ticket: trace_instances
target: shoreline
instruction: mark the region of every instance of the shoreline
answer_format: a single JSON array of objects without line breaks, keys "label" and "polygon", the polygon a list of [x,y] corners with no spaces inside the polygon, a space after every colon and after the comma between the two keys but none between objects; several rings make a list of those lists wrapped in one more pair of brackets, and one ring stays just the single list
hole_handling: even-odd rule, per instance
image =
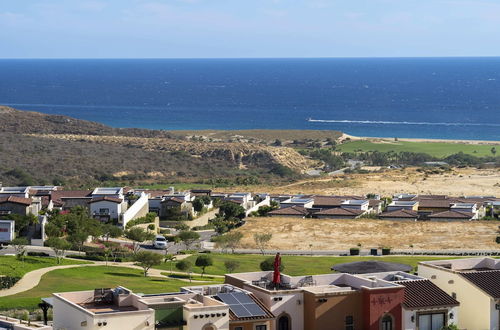
[{"label": "shoreline", "polygon": [[354,141],[364,140],[374,142],[390,142],[392,143],[400,141],[409,142],[415,142],[438,143],[447,143],[466,144],[477,145],[481,144],[488,145],[500,145],[500,140],[478,140],[456,139],[445,139],[423,138],[397,138],[398,141],[395,141],[395,138],[387,137],[373,137],[355,136],[344,133],[341,138],[343,142],[347,139]]}]

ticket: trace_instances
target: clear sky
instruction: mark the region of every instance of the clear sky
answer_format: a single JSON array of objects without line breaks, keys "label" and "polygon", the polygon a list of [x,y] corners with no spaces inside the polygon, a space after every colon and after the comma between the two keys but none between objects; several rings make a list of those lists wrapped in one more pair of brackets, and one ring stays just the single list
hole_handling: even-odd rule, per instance
[{"label": "clear sky", "polygon": [[262,57],[380,57],[419,56],[500,56],[500,0],[107,0],[0,0],[0,58],[105,58]]}]

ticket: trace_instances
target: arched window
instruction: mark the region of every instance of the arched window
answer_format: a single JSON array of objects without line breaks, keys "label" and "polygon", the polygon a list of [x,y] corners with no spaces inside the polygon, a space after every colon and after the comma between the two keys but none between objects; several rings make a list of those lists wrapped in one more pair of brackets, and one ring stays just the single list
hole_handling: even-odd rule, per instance
[{"label": "arched window", "polygon": [[380,329],[383,330],[393,330],[393,326],[394,322],[393,317],[389,314],[385,314],[381,319],[381,324]]},{"label": "arched window", "polygon": [[206,324],[208,325],[203,326],[202,330],[216,330],[215,326],[211,324]]},{"label": "arched window", "polygon": [[291,324],[290,317],[286,314],[282,314],[278,319],[278,325],[277,330],[291,330]]}]

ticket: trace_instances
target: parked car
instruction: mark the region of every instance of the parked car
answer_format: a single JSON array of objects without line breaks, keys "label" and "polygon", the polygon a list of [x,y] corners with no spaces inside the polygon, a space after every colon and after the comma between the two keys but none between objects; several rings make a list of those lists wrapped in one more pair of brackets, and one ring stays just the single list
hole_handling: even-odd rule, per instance
[{"label": "parked car", "polygon": [[167,241],[165,237],[161,235],[157,235],[155,239],[153,241],[153,247],[156,249],[166,249],[167,247]]}]

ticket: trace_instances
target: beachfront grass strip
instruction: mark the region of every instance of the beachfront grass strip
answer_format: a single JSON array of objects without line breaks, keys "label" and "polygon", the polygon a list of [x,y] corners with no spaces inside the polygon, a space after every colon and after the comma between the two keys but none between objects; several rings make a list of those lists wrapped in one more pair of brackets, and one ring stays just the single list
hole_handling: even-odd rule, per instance
[{"label": "beachfront grass strip", "polygon": [[459,143],[435,142],[420,142],[398,141],[389,141],[375,142],[364,140],[360,140],[356,141],[351,141],[337,146],[337,151],[348,152],[363,152],[372,151],[387,152],[391,151],[398,152],[405,152],[424,153],[438,158],[442,158],[461,152],[479,157],[490,156],[494,156],[491,152],[492,145],[471,144]]},{"label": "beachfront grass strip", "polygon": [[[38,285],[33,289],[14,295],[0,298],[0,310],[17,309],[21,308],[32,309],[36,308],[42,297],[50,297],[52,293],[72,291],[91,290],[98,288],[112,288],[118,286],[123,286],[137,293],[153,293],[178,292],[181,287],[190,285],[189,282],[172,279],[168,279],[156,277],[144,277],[141,270],[115,266],[92,266],[90,267],[85,267],[62,269],[52,271],[44,275]],[[206,284],[197,282],[196,285]]]},{"label": "beachfront grass strip", "polygon": [[60,264],[57,264],[56,258],[50,257],[36,257],[26,256],[23,261],[18,259],[14,256],[0,256],[0,275],[9,276],[21,277],[25,274],[29,272],[37,269],[55,266],[64,265],[85,264],[89,264],[90,262],[76,260],[66,259],[62,259]]},{"label": "beachfront grass strip", "polygon": [[[445,259],[443,257],[404,256],[379,256],[375,257],[349,256],[342,257],[314,256],[294,256],[282,255],[282,261],[285,267],[284,273],[291,275],[301,275],[324,274],[331,273],[331,267],[336,264],[348,262],[373,260],[408,264],[415,268],[420,261]],[[235,261],[239,263],[239,267],[235,271],[236,273],[241,272],[253,272],[260,271],[260,263],[265,259],[274,256],[270,255],[238,254],[224,254],[212,253],[213,265],[206,268],[206,274],[223,275],[227,272],[223,262],[228,261]],[[170,266],[166,263],[155,267],[168,270]],[[186,258],[194,265],[197,255]],[[193,267],[193,272],[197,273],[201,273],[201,268],[197,267]],[[444,257],[451,260],[453,258]]]}]

